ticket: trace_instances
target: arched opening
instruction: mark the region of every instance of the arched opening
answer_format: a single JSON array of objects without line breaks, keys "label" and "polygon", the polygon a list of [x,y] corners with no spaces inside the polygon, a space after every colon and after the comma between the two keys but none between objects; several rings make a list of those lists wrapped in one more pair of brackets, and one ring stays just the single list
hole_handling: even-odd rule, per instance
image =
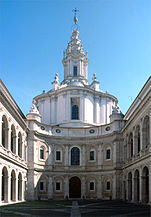
[{"label": "arched opening", "polygon": [[143,148],[146,148],[149,144],[149,116],[146,116],[144,119],[142,131],[143,136],[142,134],[143,140]]},{"label": "arched opening", "polygon": [[16,177],[14,169],[11,173],[11,199],[12,201],[16,201]]},{"label": "arched opening", "polygon": [[22,158],[22,137],[20,132],[19,131],[18,138],[18,156]]},{"label": "arched opening", "polygon": [[16,153],[16,133],[14,125],[12,125],[11,128],[11,151],[14,153]]},{"label": "arched opening", "polygon": [[72,177],[69,181],[69,197],[72,198],[81,198],[81,181],[78,177],[74,176],[76,177]]},{"label": "arched opening", "polygon": [[142,200],[144,203],[148,203],[149,201],[149,171],[147,167],[145,166],[142,173]]},{"label": "arched opening", "polygon": [[8,148],[8,124],[7,119],[4,115],[2,118],[2,145],[6,148]]},{"label": "arched opening", "polygon": [[131,158],[133,155],[133,135],[134,134],[130,133],[129,138],[129,157]]},{"label": "arched opening", "polygon": [[1,200],[5,202],[9,201],[8,200],[8,172],[6,167],[4,167],[2,171],[2,185],[1,186],[2,190],[1,188],[2,192],[2,196]]},{"label": "arched opening", "polygon": [[135,136],[135,152],[137,155],[140,151],[140,127],[138,126],[136,127]]},{"label": "arched opening", "polygon": [[132,199],[132,174],[133,173],[129,172],[128,177],[128,201],[131,201]]},{"label": "arched opening", "polygon": [[74,146],[71,150],[71,165],[80,165],[80,152],[79,148],[75,147]]},{"label": "arched opening", "polygon": [[21,173],[19,173],[18,178],[18,200],[22,200],[22,177]]},{"label": "arched opening", "polygon": [[140,189],[139,191],[140,187],[139,182],[140,184],[139,179],[139,172],[137,169],[134,174],[134,200],[137,202],[139,202],[140,198]]}]

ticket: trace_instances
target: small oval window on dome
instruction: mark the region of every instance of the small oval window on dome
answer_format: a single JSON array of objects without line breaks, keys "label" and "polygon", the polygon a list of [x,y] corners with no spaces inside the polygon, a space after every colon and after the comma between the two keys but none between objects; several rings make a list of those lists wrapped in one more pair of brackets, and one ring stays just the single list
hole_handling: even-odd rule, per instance
[{"label": "small oval window on dome", "polygon": [[92,134],[96,132],[95,131],[94,129],[90,129],[89,132],[90,133]]},{"label": "small oval window on dome", "polygon": [[104,129],[107,131],[111,130],[110,129],[110,126],[108,126]]},{"label": "small oval window on dome", "polygon": [[43,126],[41,126],[41,130],[45,130],[45,127]]},{"label": "small oval window on dome", "polygon": [[56,133],[61,133],[61,130],[60,129],[56,129]]}]

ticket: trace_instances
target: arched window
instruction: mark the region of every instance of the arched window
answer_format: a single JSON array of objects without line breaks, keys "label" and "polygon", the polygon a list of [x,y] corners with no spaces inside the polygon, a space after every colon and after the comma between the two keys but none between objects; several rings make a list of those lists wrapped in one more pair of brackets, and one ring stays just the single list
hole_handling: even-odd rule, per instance
[{"label": "arched window", "polygon": [[44,160],[45,156],[44,155],[45,150],[44,146],[40,146],[40,159],[43,160]]},{"label": "arched window", "polygon": [[20,131],[18,134],[18,156],[22,158],[22,137]]},{"label": "arched window", "polygon": [[14,153],[16,153],[16,134],[14,125],[12,125],[11,128],[11,151]]},{"label": "arched window", "polygon": [[6,148],[8,148],[8,124],[7,119],[4,115],[2,118],[2,145]]},{"label": "arched window", "polygon": [[75,147],[74,146],[71,150],[71,165],[80,165],[80,152],[79,148]]},{"label": "arched window", "polygon": [[73,105],[72,108],[72,120],[78,120],[79,118],[79,109],[78,105]]}]

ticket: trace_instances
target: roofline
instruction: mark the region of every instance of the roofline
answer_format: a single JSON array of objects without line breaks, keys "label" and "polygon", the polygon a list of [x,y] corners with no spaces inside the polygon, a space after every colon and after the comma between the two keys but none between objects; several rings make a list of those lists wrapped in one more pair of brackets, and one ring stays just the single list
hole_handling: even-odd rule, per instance
[{"label": "roofline", "polygon": [[132,110],[132,108],[136,102],[136,101],[139,97],[145,88],[147,84],[147,82],[148,84],[151,79],[151,76],[150,76],[143,86],[141,90],[135,98],[134,100],[128,109],[124,116],[125,118],[127,116],[130,111],[131,108]]},{"label": "roofline", "polygon": [[5,89],[11,99],[14,103],[18,110],[20,114],[23,119],[26,119],[26,117],[20,108],[17,104],[15,100],[14,99],[5,85],[1,79],[0,80],[0,84],[2,84],[2,85]]}]

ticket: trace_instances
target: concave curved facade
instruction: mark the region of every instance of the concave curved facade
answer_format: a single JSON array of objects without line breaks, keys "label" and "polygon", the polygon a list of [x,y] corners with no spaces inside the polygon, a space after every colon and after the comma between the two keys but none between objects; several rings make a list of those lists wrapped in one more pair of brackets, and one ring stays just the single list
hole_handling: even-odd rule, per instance
[{"label": "concave curved facade", "polygon": [[[58,73],[52,83],[52,90],[37,96],[33,100],[33,106],[27,116],[27,123],[31,130],[30,135],[29,145],[31,149],[29,157],[31,157],[29,164],[29,171],[28,171],[30,183],[34,183],[35,188],[28,184],[28,192],[29,199],[87,198],[102,198],[107,199],[112,198],[116,198],[120,196],[120,187],[119,178],[121,170],[116,170],[116,167],[120,166],[121,161],[120,154],[120,148],[122,141],[120,131],[124,125],[123,116],[118,106],[118,102],[117,98],[110,94],[99,89],[99,84],[94,73],[91,84],[87,79],[88,52],[84,53],[80,38],[78,28],[74,28],[72,32],[71,38],[66,50],[63,55],[64,80],[59,83]],[[37,155],[35,156],[35,150]]]}]

